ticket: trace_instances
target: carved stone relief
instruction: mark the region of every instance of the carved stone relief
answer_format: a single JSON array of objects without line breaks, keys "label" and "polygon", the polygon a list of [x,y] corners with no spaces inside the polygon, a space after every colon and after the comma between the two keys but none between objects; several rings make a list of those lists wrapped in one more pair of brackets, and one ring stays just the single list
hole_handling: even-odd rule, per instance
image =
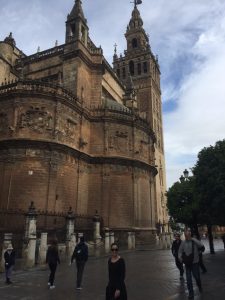
[{"label": "carved stone relief", "polygon": [[45,132],[46,131],[52,131],[53,127],[53,119],[52,114],[48,112],[45,108],[46,107],[35,107],[31,106],[26,112],[21,114],[19,118],[18,125],[21,128],[28,128],[36,132],[41,133]]},{"label": "carved stone relief", "polygon": [[130,145],[130,141],[129,137],[128,132],[124,131],[117,131],[115,132],[110,134],[109,137],[109,148],[110,148],[123,153],[127,153],[129,150]]}]

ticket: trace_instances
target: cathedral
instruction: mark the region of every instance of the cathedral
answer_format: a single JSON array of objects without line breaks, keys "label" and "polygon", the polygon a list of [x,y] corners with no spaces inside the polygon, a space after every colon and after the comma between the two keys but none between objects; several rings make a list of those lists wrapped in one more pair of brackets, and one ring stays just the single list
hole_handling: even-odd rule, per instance
[{"label": "cathedral", "polygon": [[139,240],[149,241],[155,233],[157,226],[168,222],[165,193],[166,189],[163,137],[162,109],[160,83],[160,69],[157,57],[152,53],[148,35],[145,31],[138,6],[141,2],[136,0],[125,34],[127,45],[123,55],[118,55],[115,47],[112,66],[104,57],[102,48],[96,46],[89,36],[88,24],[83,11],[81,0],[76,0],[65,22],[65,43],[28,56],[16,46],[16,42],[11,32],[0,44],[0,210],[24,210],[33,200],[37,209],[48,212],[65,212],[70,206],[77,215],[94,215],[96,210],[103,220],[103,225],[117,233],[134,231]]}]

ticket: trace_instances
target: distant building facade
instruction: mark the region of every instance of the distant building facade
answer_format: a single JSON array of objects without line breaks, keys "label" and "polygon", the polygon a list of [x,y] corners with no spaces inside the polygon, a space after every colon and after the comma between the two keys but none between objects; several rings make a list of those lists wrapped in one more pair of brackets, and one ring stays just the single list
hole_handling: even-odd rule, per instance
[{"label": "distant building facade", "polygon": [[76,214],[93,215],[96,210],[103,219],[104,226],[116,231],[135,231],[140,240],[148,240],[155,231],[158,223],[167,223],[165,191],[166,188],[160,82],[160,71],[157,59],[152,53],[139,11],[135,2],[131,18],[126,32],[127,48],[123,56],[118,56],[115,49],[112,68],[104,57],[102,49],[95,46],[89,36],[89,31],[80,0],[76,0],[73,9],[67,18],[65,44],[28,56],[16,47],[15,41],[11,33],[4,41],[0,42],[0,122],[0,209],[26,209],[29,205],[30,201],[34,201],[36,208],[41,210],[58,212],[65,211],[71,206]]}]

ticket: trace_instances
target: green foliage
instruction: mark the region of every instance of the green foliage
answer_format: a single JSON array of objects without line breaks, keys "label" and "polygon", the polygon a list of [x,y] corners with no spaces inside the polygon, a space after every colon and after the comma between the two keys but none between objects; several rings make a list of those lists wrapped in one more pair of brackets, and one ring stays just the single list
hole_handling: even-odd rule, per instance
[{"label": "green foliage", "polygon": [[225,140],[219,141],[213,146],[203,148],[199,153],[197,163],[193,169],[193,173],[195,177],[196,183],[195,192],[199,199],[199,206],[201,213],[201,218],[202,222],[210,224],[225,225]]},{"label": "green foliage", "polygon": [[192,224],[196,222],[196,220],[198,209],[198,203],[194,195],[194,177],[190,177],[186,180],[182,180],[184,181],[174,183],[172,187],[168,189],[167,196],[167,207],[170,215],[176,223],[183,223],[187,225],[188,225]]}]

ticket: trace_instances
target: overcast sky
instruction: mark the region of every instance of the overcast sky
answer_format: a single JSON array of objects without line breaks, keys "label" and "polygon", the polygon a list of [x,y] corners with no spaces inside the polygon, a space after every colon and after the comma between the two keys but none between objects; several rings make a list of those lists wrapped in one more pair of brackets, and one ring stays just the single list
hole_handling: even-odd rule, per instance
[{"label": "overcast sky", "polygon": [[[143,4],[138,7],[143,18],[145,31],[150,35],[150,42],[153,52],[158,55],[161,68],[161,74],[165,146],[166,156],[167,182],[168,187],[179,178],[184,169],[193,167],[196,161],[197,154],[204,146],[208,146],[225,137],[225,4],[225,0],[143,0]],[[12,31],[18,47],[27,55],[35,53],[39,45],[42,51],[54,46],[56,39],[60,44],[64,44],[65,34],[65,21],[67,15],[71,10],[75,1],[71,0],[0,0],[0,41]],[[97,46],[101,45],[107,59],[111,64],[113,53],[113,44],[117,43],[119,53],[123,53],[125,46],[124,34],[131,15],[133,6],[129,0],[83,0],[83,9],[88,22],[91,37]]]}]

